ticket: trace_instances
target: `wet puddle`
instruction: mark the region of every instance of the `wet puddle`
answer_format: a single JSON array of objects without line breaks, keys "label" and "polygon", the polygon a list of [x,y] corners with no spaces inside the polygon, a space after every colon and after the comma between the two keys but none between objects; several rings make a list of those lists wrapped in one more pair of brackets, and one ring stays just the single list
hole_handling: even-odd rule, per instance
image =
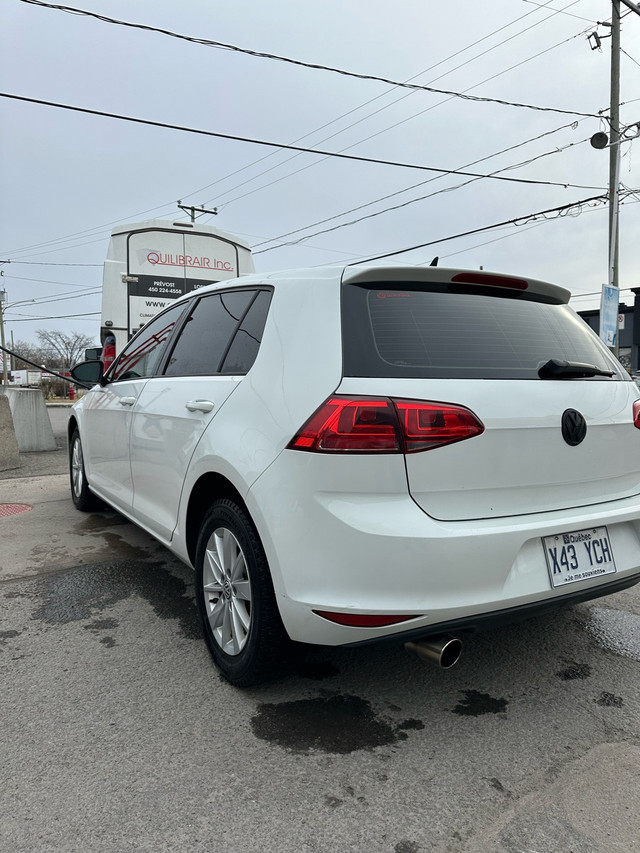
[{"label": "wet puddle", "polygon": [[407,738],[406,730],[425,728],[419,720],[407,720],[396,727],[376,715],[368,701],[354,695],[336,695],[279,703],[262,703],[251,721],[253,731],[256,736],[273,744],[299,752],[323,751],[327,753],[346,754],[359,750],[366,750],[395,744]]},{"label": "wet puddle", "polygon": [[460,701],[453,710],[453,713],[465,716],[479,716],[490,713],[494,714],[505,713],[509,701],[503,698],[496,698],[492,697],[488,694],[473,690],[463,690],[465,698]]},{"label": "wet puddle", "polygon": [[95,513],[88,516],[75,524],[74,529],[78,534],[97,532],[101,532],[106,529],[130,524],[130,522],[122,516],[116,513]]},{"label": "wet puddle", "polygon": [[569,665],[564,669],[556,672],[556,676],[565,681],[578,680],[585,680],[591,676],[591,668],[588,664],[564,660]]},{"label": "wet puddle", "polygon": [[187,639],[200,639],[201,633],[196,608],[191,591],[184,581],[170,573],[163,564],[148,560],[118,560],[118,563],[104,563],[89,565],[45,577],[36,581],[36,588],[42,602],[31,618],[50,624],[64,624],[76,621],[95,620],[85,627],[92,629],[115,627],[113,620],[96,620],[97,616],[109,607],[134,594],[148,601],[159,618],[177,620],[180,632]]}]

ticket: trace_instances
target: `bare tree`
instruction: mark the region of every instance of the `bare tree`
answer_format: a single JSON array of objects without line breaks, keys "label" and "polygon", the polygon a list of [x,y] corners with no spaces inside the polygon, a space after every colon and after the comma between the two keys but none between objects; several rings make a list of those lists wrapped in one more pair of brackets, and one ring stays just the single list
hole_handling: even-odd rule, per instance
[{"label": "bare tree", "polygon": [[66,333],[60,330],[37,330],[36,335],[42,349],[50,351],[54,358],[59,360],[59,366],[69,368],[80,361],[84,360],[84,350],[93,344],[93,337],[77,332]]},{"label": "bare tree", "polygon": [[16,355],[14,358],[14,369],[18,370],[25,369],[33,369],[33,365],[20,359],[20,355],[32,362],[40,366],[51,364],[55,361],[57,357],[54,351],[50,348],[44,348],[38,345],[20,340],[16,340],[12,348]]}]

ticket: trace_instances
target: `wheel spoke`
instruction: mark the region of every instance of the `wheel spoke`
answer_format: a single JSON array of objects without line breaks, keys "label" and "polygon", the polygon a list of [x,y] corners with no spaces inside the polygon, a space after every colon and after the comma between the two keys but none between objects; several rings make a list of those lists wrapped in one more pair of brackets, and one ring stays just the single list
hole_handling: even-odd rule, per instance
[{"label": "wheel spoke", "polygon": [[207,548],[205,556],[205,565],[204,567],[207,574],[211,579],[209,582],[217,584],[220,590],[224,575],[224,572],[220,563],[218,550],[215,548]]},{"label": "wheel spoke", "polygon": [[[241,650],[244,644],[244,638],[240,637],[237,631],[232,629],[231,648],[231,654],[237,655]],[[232,627],[234,622],[233,614],[231,614],[232,618]]]},{"label": "wheel spoke", "polygon": [[235,546],[235,539],[229,531],[224,528],[216,532],[216,544],[221,567],[227,576],[232,566],[235,553],[234,544]]},{"label": "wheel spoke", "polygon": [[221,643],[223,650],[227,651],[227,647],[232,643],[233,639],[230,608],[225,601],[221,630]]},{"label": "wheel spoke", "polygon": [[209,621],[213,630],[218,629],[222,623],[225,610],[225,603],[224,598],[220,597],[214,602],[209,614]]},{"label": "wheel spoke", "polygon": [[242,580],[240,581],[236,581],[233,585],[235,593],[236,598],[244,601],[251,602],[251,588],[249,580]]},{"label": "wheel spoke", "polygon": [[217,597],[207,602],[207,608],[209,615],[209,620],[212,628],[219,628],[224,614],[224,609],[225,605],[223,597]]},{"label": "wheel spoke", "polygon": [[236,626],[236,632],[239,636],[243,636],[247,634],[250,626],[250,614],[242,602],[234,601],[232,605],[232,610],[234,617],[234,623]]},{"label": "wheel spoke", "polygon": [[246,567],[243,552],[238,547],[233,563],[230,568],[230,577],[233,582],[240,580],[246,576]]}]

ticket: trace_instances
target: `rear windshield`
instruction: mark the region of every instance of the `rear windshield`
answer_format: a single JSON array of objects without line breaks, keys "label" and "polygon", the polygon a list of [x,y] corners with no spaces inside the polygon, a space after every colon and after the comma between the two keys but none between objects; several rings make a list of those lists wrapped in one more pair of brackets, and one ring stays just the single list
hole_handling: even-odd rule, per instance
[{"label": "rear windshield", "polygon": [[[623,378],[617,363],[595,333],[566,305],[536,301],[527,293],[505,291],[496,296],[496,288],[475,288],[474,292],[454,284],[398,284],[393,282],[373,285],[347,284],[343,285],[342,310],[344,376],[362,377],[477,378],[538,378],[538,369],[550,359],[582,362],[615,372],[614,378]],[[594,377],[591,381],[611,381],[606,377]]]}]

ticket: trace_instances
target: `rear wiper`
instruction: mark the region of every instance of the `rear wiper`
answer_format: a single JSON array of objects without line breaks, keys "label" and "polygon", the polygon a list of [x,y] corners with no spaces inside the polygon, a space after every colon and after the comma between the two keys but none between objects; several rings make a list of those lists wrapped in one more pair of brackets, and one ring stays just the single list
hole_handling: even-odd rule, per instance
[{"label": "rear wiper", "polygon": [[538,371],[539,377],[543,379],[566,378],[582,378],[596,376],[606,376],[610,377],[615,375],[615,371],[604,370],[594,365],[584,363],[568,361],[564,361],[556,359],[551,359],[541,366]]}]

